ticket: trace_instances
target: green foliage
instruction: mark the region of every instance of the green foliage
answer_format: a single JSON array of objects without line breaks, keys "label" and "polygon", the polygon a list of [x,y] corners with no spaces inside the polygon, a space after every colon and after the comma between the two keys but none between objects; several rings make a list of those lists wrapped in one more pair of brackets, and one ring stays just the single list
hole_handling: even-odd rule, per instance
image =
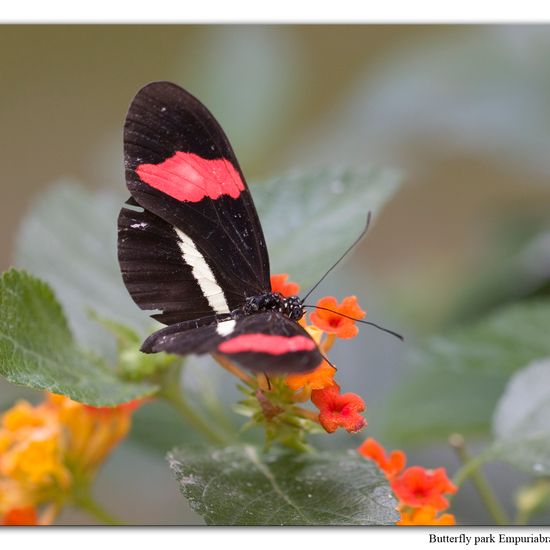
[{"label": "green foliage", "polygon": [[[193,49],[201,52],[199,56],[189,56],[187,50],[180,56],[185,64],[181,74],[186,74],[182,83],[192,83],[192,91],[208,107],[226,131],[246,176],[273,163],[273,149],[284,136],[285,127],[294,115],[307,77],[300,68],[301,49],[295,35],[290,28],[247,25],[239,28],[237,33],[232,26],[221,26],[203,27],[199,39],[194,42]],[[238,78],[235,72],[235,59],[239,64]]]},{"label": "green foliage", "polygon": [[399,177],[395,172],[375,168],[356,170],[329,168],[307,171],[296,171],[270,180],[251,189],[265,233],[271,261],[272,273],[286,272],[290,274],[292,279],[306,286],[313,285],[358,236],[365,224],[368,210],[376,217],[385,204],[397,190]]},{"label": "green foliage", "polygon": [[332,453],[298,454],[275,451],[262,455],[252,446],[240,446],[217,450],[193,447],[176,449],[169,454],[168,459],[179,483],[180,489],[195,511],[201,515],[209,525],[378,525],[395,523],[399,517],[387,480],[373,462],[365,460],[356,453]]},{"label": "green foliage", "polygon": [[[179,358],[164,355],[146,356],[137,351],[142,338],[152,330],[153,322],[131,300],[121,280],[116,257],[116,218],[125,198],[122,194],[107,192],[93,194],[78,186],[64,183],[44,195],[24,222],[17,246],[17,262],[45,279],[46,283],[15,269],[4,275],[1,288],[0,373],[13,382],[62,394],[76,400],[98,406],[112,405],[156,393],[159,387],[147,380],[158,380],[162,388],[158,395],[167,399],[197,430],[215,425],[229,433],[235,430],[215,391],[216,383],[209,374],[208,391],[185,388],[181,399],[170,400],[165,396],[179,394],[179,377],[170,380],[170,392],[165,383]],[[386,479],[374,464],[354,454],[293,454],[274,450],[263,456],[253,446],[243,446],[214,451],[181,449],[171,454],[170,463],[178,478],[183,493],[209,524],[393,524],[399,517]],[[327,169],[307,172],[296,172],[252,188],[268,243],[273,272],[288,272],[303,285],[312,285],[359,234],[370,210],[375,216],[398,187],[395,173],[370,168],[357,173],[349,170]],[[170,415],[165,403],[152,403],[136,412],[132,437],[151,449],[169,448],[176,441],[194,441],[195,437]],[[236,510],[245,513],[241,518],[231,517]],[[215,477],[217,481],[204,492],[207,483]],[[93,356],[83,349],[92,349],[100,357]],[[117,371],[107,367],[110,358]],[[49,285],[60,298],[58,303]],[[77,335],[74,340],[69,325]],[[67,323],[62,307],[67,311]]]},{"label": "green foliage", "polygon": [[67,315],[70,326],[78,342],[103,354],[110,353],[114,358],[113,339],[88,313],[91,309],[102,317],[123,323],[144,334],[153,326],[153,321],[135,305],[124,287],[118,265],[116,247],[116,221],[126,194],[109,191],[91,192],[75,182],[65,181],[44,192],[24,220],[19,233],[16,248],[16,264],[44,280],[52,286]]},{"label": "green foliage", "polygon": [[121,380],[99,359],[83,352],[74,341],[61,308],[48,285],[24,272],[11,270],[2,276],[0,283],[0,373],[11,382],[64,395],[78,401],[97,406],[114,405],[152,394],[157,390],[154,385],[146,383],[132,383]]},{"label": "green foliage", "polygon": [[[478,33],[467,27],[456,29],[455,39],[429,39],[403,49],[396,48],[394,53],[375,69],[370,66],[364,76],[356,78],[356,84],[340,107],[319,123],[317,136],[308,135],[307,151],[314,158],[335,158],[340,162],[356,163],[368,152],[376,158],[396,158],[404,151],[410,152],[419,142],[428,143],[457,155],[467,153],[495,158],[504,169],[508,163],[525,174],[525,184],[529,181],[529,173],[550,174],[550,161],[544,144],[550,131],[550,119],[547,108],[550,98],[550,79],[543,68],[550,52],[550,38],[544,27],[509,26],[505,28],[494,26]],[[304,148],[293,144],[303,163]],[[408,164],[414,169],[416,159],[412,156]]]},{"label": "green foliage", "polygon": [[151,377],[155,375],[161,371],[177,365],[182,361],[181,357],[162,352],[154,354],[145,354],[140,351],[142,341],[142,337],[134,330],[123,324],[102,317],[91,311],[90,315],[94,320],[108,331],[115,336],[117,344],[117,354],[118,358],[117,369],[118,374],[123,378],[130,380],[139,380]]},{"label": "green foliage", "polygon": [[510,376],[532,360],[550,355],[550,340],[547,335],[550,324],[550,301],[523,303],[507,307],[472,325],[455,330],[446,336],[432,337],[412,355],[407,372],[387,403],[387,434],[393,437],[416,442],[446,439],[450,433],[457,431],[464,434],[489,435],[493,410]]},{"label": "green foliage", "polygon": [[532,363],[515,374],[511,379],[496,408],[493,423],[495,442],[487,452],[491,458],[503,460],[536,476],[550,476],[550,359],[546,358]]}]

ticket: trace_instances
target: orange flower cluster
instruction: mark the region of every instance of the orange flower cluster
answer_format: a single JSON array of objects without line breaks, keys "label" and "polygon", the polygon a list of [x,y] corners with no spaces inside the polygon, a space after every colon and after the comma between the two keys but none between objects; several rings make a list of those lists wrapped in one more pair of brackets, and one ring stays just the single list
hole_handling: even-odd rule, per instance
[{"label": "orange flower cluster", "polygon": [[[25,401],[20,401],[0,417],[0,518],[4,524],[15,525],[48,524],[52,522],[62,505],[71,499],[72,492],[88,485],[99,466],[114,447],[127,433],[130,427],[132,410],[136,405],[105,408],[96,408],[81,404],[60,395],[48,394],[43,402],[34,406]],[[37,515],[37,508],[46,504],[46,510],[40,519]]]},{"label": "orange flower cluster", "polygon": [[[303,401],[310,399],[319,410],[318,421],[327,432],[331,433],[340,427],[350,432],[357,432],[366,426],[366,421],[359,413],[365,410],[365,404],[361,397],[353,393],[341,394],[339,385],[334,381],[335,369],[325,361],[316,369],[310,373],[288,375],[285,380],[287,386],[296,391],[300,391],[299,399]],[[333,296],[320,299],[317,303],[318,308],[310,316],[311,325],[307,324],[305,317],[300,322],[319,346],[325,356],[332,346],[335,338],[349,339],[357,335],[358,330],[353,319],[362,319],[366,314],[360,307],[355,296],[346,297],[340,304]],[[271,281],[272,290],[286,296],[299,293],[299,286],[295,283],[286,283],[288,274],[272,275]]]},{"label": "orange flower cluster", "polygon": [[457,488],[448,478],[444,468],[429,470],[416,465],[405,469],[406,457],[402,451],[398,450],[393,451],[388,455],[382,446],[375,439],[369,438],[358,448],[358,452],[366,458],[374,461],[386,475],[399,502],[399,510],[401,514],[401,518],[397,525],[455,525],[454,515],[447,513],[437,516],[440,512],[448,508],[449,503],[444,494],[457,492]]},{"label": "orange flower cluster", "polygon": [[[366,427],[366,421],[360,413],[365,410],[365,403],[361,397],[353,393],[342,393],[334,378],[336,370],[328,361],[324,361],[314,370],[306,373],[267,377],[262,374],[255,377],[243,371],[224,357],[214,357],[221,366],[239,378],[247,387],[241,385],[241,390],[247,395],[247,399],[238,405],[242,414],[251,418],[249,425],[263,424],[266,431],[266,442],[278,440],[290,447],[303,450],[308,448],[303,439],[304,431],[315,431],[318,423],[326,432],[331,433],[341,428],[354,433]],[[336,338],[350,339],[359,333],[354,321],[364,318],[365,312],[359,307],[356,296],[348,296],[339,304],[335,297],[326,297],[319,300],[317,304],[320,309],[311,314],[309,325],[306,315],[298,321],[314,340],[325,358]],[[288,280],[288,274],[271,275],[271,290],[285,297],[298,295],[299,285]],[[298,405],[310,400],[318,409],[319,413]]]}]

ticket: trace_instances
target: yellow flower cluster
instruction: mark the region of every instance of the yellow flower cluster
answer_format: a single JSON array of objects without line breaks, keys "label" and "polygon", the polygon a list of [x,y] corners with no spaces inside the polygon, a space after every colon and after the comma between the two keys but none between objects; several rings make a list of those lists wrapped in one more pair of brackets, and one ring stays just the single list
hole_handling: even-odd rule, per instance
[{"label": "yellow flower cluster", "polygon": [[71,400],[61,395],[47,394],[45,400],[36,406],[21,400],[0,417],[0,516],[6,524],[10,522],[6,518],[14,517],[14,510],[22,510],[47,505],[45,513],[36,521],[50,524],[63,504],[71,500],[76,491],[88,486],[97,469],[117,443],[127,434],[131,424],[131,414],[136,405],[132,403],[115,407],[94,408]]}]

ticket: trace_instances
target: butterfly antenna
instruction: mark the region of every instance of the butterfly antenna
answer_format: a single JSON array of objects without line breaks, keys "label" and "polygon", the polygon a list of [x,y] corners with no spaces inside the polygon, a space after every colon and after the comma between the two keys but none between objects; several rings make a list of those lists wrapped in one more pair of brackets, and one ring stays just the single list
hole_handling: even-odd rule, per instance
[{"label": "butterfly antenna", "polygon": [[327,271],[321,278],[307,293],[301,301],[305,302],[309,296],[320,284],[328,275],[345,257],[360,241],[366,233],[369,227],[371,219],[371,212],[369,211],[367,215],[366,223],[364,229],[352,244],[341,256]]},{"label": "butterfly antenna", "polygon": [[380,330],[390,334],[403,341],[404,337],[398,333],[389,329],[383,327],[375,323],[355,318],[334,310],[314,305],[303,304],[303,307],[313,308],[330,312],[352,320],[359,323],[369,325],[379,329]]}]

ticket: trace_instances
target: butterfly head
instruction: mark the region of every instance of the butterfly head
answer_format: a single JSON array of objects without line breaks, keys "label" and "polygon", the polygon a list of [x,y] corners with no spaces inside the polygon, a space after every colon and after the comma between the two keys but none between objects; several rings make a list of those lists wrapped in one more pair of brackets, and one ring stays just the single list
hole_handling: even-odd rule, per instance
[{"label": "butterfly head", "polygon": [[287,297],[283,296],[277,292],[269,292],[261,295],[249,297],[243,309],[245,315],[267,311],[271,311],[276,310],[292,320],[297,321],[304,315],[304,309],[302,300],[297,296],[293,296]]},{"label": "butterfly head", "polygon": [[289,297],[283,298],[282,307],[282,312],[288,317],[292,320],[297,321],[302,318],[305,313],[302,300],[297,296],[291,296]]}]

